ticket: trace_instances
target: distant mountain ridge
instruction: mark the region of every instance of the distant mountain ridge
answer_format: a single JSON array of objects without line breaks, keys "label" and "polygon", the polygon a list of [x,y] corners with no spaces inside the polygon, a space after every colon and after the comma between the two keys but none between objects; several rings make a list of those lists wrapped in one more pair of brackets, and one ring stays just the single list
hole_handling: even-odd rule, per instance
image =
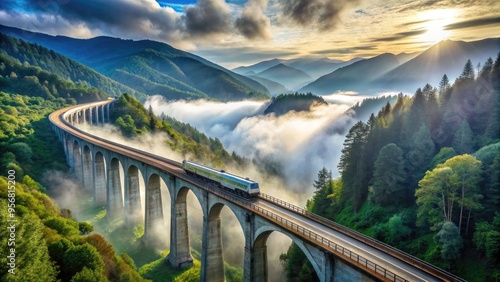
[{"label": "distant mountain ridge", "polygon": [[337,69],[351,64],[358,61],[363,60],[363,58],[356,57],[348,61],[333,60],[328,58],[306,58],[288,59],[290,60],[282,59],[275,59],[263,61],[249,66],[244,66],[238,67],[233,69],[234,72],[247,76],[256,74],[279,64],[283,64],[290,67],[300,70],[308,74],[314,79],[316,79]]},{"label": "distant mountain ridge", "polygon": [[299,92],[310,92],[321,95],[333,93],[337,91],[364,91],[369,83],[380,76],[391,70],[399,65],[399,61],[396,55],[387,53],[385,53],[375,57],[356,62],[348,66],[340,68],[329,74],[323,76],[299,90]]},{"label": "distant mountain ridge", "polygon": [[[132,88],[150,95],[159,94],[171,99],[180,99],[207,98],[225,101],[248,99],[266,99],[270,97],[269,91],[261,84],[247,77],[235,73],[193,54],[176,49],[169,45],[149,40],[134,41],[102,36],[89,39],[78,39],[62,36],[54,36],[26,31],[19,29],[0,25],[0,32],[34,43],[41,45],[60,53],[92,68],[105,75],[113,78],[119,82]],[[150,59],[156,56],[155,60]]]},{"label": "distant mountain ridge", "polygon": [[459,76],[467,60],[471,59],[474,66],[485,61],[489,57],[496,58],[500,50],[500,38],[491,38],[482,40],[469,42],[448,40],[442,41],[416,56],[403,53],[398,55],[388,54],[383,54],[372,58],[357,62],[337,70],[320,78],[299,90],[301,92],[310,92],[321,95],[334,93],[340,91],[356,91],[366,94],[374,94],[382,92],[401,92],[414,93],[417,88],[423,87],[427,82],[436,87],[445,73],[452,82]]},{"label": "distant mountain ridge", "polygon": [[271,80],[283,85],[288,89],[292,90],[296,89],[304,84],[313,81],[312,77],[306,73],[302,71],[285,65],[281,63],[270,68],[256,74],[255,76]]}]

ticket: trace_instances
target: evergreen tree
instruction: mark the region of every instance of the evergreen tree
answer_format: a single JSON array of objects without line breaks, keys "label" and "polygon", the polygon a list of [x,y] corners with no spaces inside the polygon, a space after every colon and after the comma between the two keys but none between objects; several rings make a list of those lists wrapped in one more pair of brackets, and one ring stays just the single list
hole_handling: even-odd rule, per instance
[{"label": "evergreen tree", "polygon": [[395,198],[395,193],[403,189],[403,185],[405,178],[403,151],[395,144],[391,143],[381,148],[375,163],[373,193],[374,201],[383,205],[394,203]]},{"label": "evergreen tree", "polygon": [[441,248],[441,253],[442,257],[445,261],[450,262],[454,261],[460,258],[461,251],[463,247],[463,243],[460,234],[459,230],[455,224],[447,220],[442,226],[441,230],[437,234],[435,238]]},{"label": "evergreen tree", "polygon": [[470,59],[466,62],[466,63],[463,69],[462,73],[459,77],[460,80],[466,80],[466,81],[470,80],[474,80],[475,76],[474,68]]},{"label": "evergreen tree", "polygon": [[447,93],[451,86],[450,85],[449,80],[446,74],[444,74],[439,84],[439,93],[440,97],[442,97]]},{"label": "evergreen tree", "polygon": [[349,131],[344,142],[344,146],[338,167],[342,175],[342,181],[344,185],[344,200],[353,200],[355,210],[359,209],[367,194],[367,173],[365,168],[366,164],[363,162],[364,148],[369,131],[369,126],[359,120]]},{"label": "evergreen tree", "polygon": [[315,193],[316,193],[321,190],[326,188],[329,183],[330,183],[332,179],[332,175],[330,170],[329,172],[324,166],[319,172],[318,175],[318,179],[314,181],[313,187],[314,185],[315,189]]},{"label": "evergreen tree", "polygon": [[405,164],[408,171],[408,175],[410,179],[410,184],[408,188],[412,189],[416,188],[418,181],[422,178],[427,167],[431,159],[434,155],[435,150],[435,146],[434,142],[431,137],[431,133],[428,127],[424,124],[422,124],[419,129],[412,137],[411,142],[409,147],[409,151],[406,156],[406,160]]},{"label": "evergreen tree", "polygon": [[467,121],[464,119],[455,133],[454,138],[452,144],[453,148],[459,153],[457,154],[464,154],[471,153],[473,149],[474,145],[474,138],[473,133]]}]

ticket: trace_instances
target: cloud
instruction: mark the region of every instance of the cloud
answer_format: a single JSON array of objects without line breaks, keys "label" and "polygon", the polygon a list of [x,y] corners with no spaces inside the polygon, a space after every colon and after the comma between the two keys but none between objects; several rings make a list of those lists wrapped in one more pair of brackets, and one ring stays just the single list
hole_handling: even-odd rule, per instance
[{"label": "cloud", "polygon": [[481,18],[470,20],[453,23],[445,26],[444,27],[445,30],[450,30],[466,28],[476,27],[488,25],[499,25],[500,23],[500,17],[491,17],[487,18]]},{"label": "cloud", "polygon": [[252,39],[271,39],[270,22],[268,17],[264,13],[267,7],[268,1],[266,0],[249,0],[245,6],[242,13],[239,18],[237,18],[235,22],[235,26],[239,32],[247,38]]},{"label": "cloud", "polygon": [[287,20],[301,26],[316,27],[322,31],[333,30],[341,21],[342,13],[349,8],[354,7],[362,1],[360,0],[280,0],[280,4],[282,16]]},{"label": "cloud", "polygon": [[143,0],[139,1],[129,0],[102,1],[96,0],[70,0],[46,1],[26,0],[24,1],[3,1],[0,5],[0,23],[27,29],[33,31],[50,32],[54,34],[65,34],[70,36],[81,35],[85,37],[89,37],[102,35],[115,36],[123,38],[142,39],[147,38],[166,42],[187,48],[185,45],[192,45],[189,40],[208,39],[215,35],[228,34],[232,31],[231,13],[228,4],[221,0],[199,0],[195,5],[183,5],[184,14],[179,13],[164,3],[160,4],[153,0]]},{"label": "cloud", "polygon": [[269,48],[247,47],[230,47],[228,48],[206,49],[195,51],[196,54],[208,59],[218,60],[216,61],[222,64],[226,63],[239,62],[235,65],[227,66],[230,67],[235,67],[239,66],[243,64],[255,63],[256,61],[260,61],[277,58],[282,58],[295,55],[299,54],[296,50],[292,50],[284,48]]},{"label": "cloud", "polygon": [[339,48],[314,51],[310,53],[315,54],[322,55],[327,54],[350,54],[355,53],[358,51],[368,51],[375,50],[378,48],[375,46],[357,46],[359,47]]},{"label": "cloud", "polygon": [[395,35],[386,37],[376,38],[369,41],[371,42],[389,42],[396,41],[410,37],[411,37],[423,34],[427,32],[427,30],[423,29],[419,29],[421,30],[416,30],[404,32],[396,33]]},{"label": "cloud", "polygon": [[206,37],[215,34],[221,34],[228,33],[231,28],[231,14],[228,6],[224,0],[199,0],[196,5],[189,5],[184,8],[184,14],[181,18],[181,23],[189,36],[197,36]]},{"label": "cloud", "polygon": [[[315,108],[313,112],[304,113],[291,112],[281,116],[261,115],[268,104],[261,102],[239,102],[223,103],[204,101],[164,101],[161,97],[149,98],[145,107],[152,106],[156,114],[165,113],[193,126],[213,138],[218,138],[229,152],[233,151],[242,156],[256,160],[260,164],[270,164],[281,172],[283,179],[280,184],[272,184],[267,180],[263,182],[264,192],[274,194],[278,186],[284,188],[287,193],[302,195],[302,200],[313,194],[312,183],[321,167],[326,167],[336,173],[336,167],[340,158],[340,153],[345,134],[355,121],[351,116],[344,114],[350,106],[337,104]],[[245,171],[245,175],[252,178],[261,179],[266,177],[251,171]],[[302,201],[300,205],[306,204]]]}]

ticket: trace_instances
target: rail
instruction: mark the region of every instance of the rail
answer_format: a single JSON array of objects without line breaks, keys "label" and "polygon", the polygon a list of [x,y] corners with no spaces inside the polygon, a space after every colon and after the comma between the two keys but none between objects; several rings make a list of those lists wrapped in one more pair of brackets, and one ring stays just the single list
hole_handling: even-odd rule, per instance
[{"label": "rail", "polygon": [[388,253],[402,261],[417,267],[443,280],[453,282],[464,282],[465,280],[459,277],[434,266],[422,260],[384,243],[341,225],[304,209],[264,193],[260,193],[258,197],[278,205],[286,209],[304,216],[319,223],[329,227],[339,232],[364,243],[368,243],[373,247],[383,252]]},{"label": "rail", "polygon": [[[193,184],[233,203],[237,205],[245,207],[307,240],[315,243],[333,253],[383,280],[400,282],[409,281],[402,277],[358,254],[333,242],[314,232],[263,208],[249,202],[244,198],[230,194],[224,191],[208,185],[201,185],[181,176],[181,178]],[[382,252],[388,253],[397,258],[421,269],[435,276],[448,281],[465,281],[461,279],[432,266],[420,260],[402,252],[383,243],[352,230],[291,204],[261,192],[260,198],[278,205],[331,228],[339,232],[362,242],[368,243]],[[172,160],[101,138],[87,133],[82,130],[77,128],[72,125],[59,114],[58,119],[65,125],[86,137],[90,136],[95,139],[117,147],[150,157],[156,160],[180,167],[180,163]],[[74,106],[72,110],[77,109]],[[57,125],[51,120],[56,127]],[[448,279],[451,277],[455,279]]]}]

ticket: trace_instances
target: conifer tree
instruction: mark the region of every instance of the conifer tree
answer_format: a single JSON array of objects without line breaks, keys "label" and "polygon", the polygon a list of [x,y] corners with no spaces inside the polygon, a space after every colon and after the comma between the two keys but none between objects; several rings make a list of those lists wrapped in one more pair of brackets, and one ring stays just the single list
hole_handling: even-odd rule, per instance
[{"label": "conifer tree", "polygon": [[473,149],[474,145],[474,138],[473,133],[467,121],[467,120],[464,119],[457,130],[454,135],[454,138],[452,143],[452,147],[460,154],[462,154],[471,153]]}]

